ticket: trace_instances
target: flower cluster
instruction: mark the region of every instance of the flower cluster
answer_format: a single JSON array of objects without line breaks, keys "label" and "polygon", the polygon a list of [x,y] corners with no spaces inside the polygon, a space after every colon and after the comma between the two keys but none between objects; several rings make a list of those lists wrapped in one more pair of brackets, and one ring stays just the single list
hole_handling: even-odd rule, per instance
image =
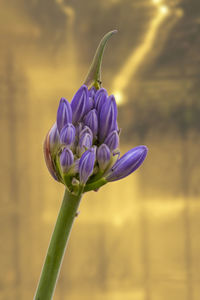
[{"label": "flower cluster", "polygon": [[147,146],[139,146],[130,150],[120,158],[119,145],[119,131],[117,121],[117,107],[114,95],[108,96],[107,92],[103,87],[97,90],[93,87],[88,90],[85,84],[76,92],[70,104],[65,98],[61,98],[58,109],[56,122],[50,130],[45,140],[44,147],[45,158],[49,171],[54,178],[67,186],[70,191],[83,190],[81,191],[95,190],[107,182],[122,179],[134,171],[141,165],[145,158],[147,153]]}]

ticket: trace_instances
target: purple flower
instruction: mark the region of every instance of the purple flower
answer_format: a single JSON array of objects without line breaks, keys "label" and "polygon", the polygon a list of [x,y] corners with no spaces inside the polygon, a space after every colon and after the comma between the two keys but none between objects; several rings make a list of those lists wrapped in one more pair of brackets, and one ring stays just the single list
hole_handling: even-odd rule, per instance
[{"label": "purple flower", "polygon": [[73,153],[70,149],[66,147],[67,148],[64,148],[60,156],[60,163],[63,173],[67,173],[67,172],[70,168],[72,165],[74,161],[74,157]]},{"label": "purple flower", "polygon": [[111,132],[110,132],[108,136],[106,138],[104,142],[110,149],[112,151],[116,149],[118,147],[119,143],[119,136],[116,130],[115,130]]},{"label": "purple flower", "polygon": [[[76,182],[76,188],[79,181],[85,185],[86,191],[92,189],[96,189],[96,184],[104,184],[109,181],[114,181],[123,178],[131,173],[139,167],[145,158],[147,153],[147,148],[144,146],[140,146],[128,151],[125,155],[120,158],[119,143],[119,136],[117,120],[117,108],[114,96],[112,95],[108,97],[106,89],[101,88],[98,90],[94,88],[89,90],[84,84],[75,94],[70,105],[66,99],[62,98],[58,107],[57,120],[47,135],[44,146],[45,159],[50,172],[55,179],[64,183],[71,190],[73,183],[68,181],[73,177]],[[95,175],[89,181],[88,180],[91,175]],[[66,176],[68,174],[71,176]]]},{"label": "purple flower", "polygon": [[146,146],[139,146],[130,150],[120,158],[108,172],[105,177],[107,181],[113,181],[121,179],[127,176],[133,172],[141,165],[145,158],[148,150]]},{"label": "purple flower", "polygon": [[99,167],[102,172],[105,171],[108,166],[110,162],[111,156],[110,150],[107,145],[103,144],[97,149],[97,159],[99,166]]},{"label": "purple flower", "polygon": [[96,136],[98,132],[98,122],[97,113],[95,109],[91,109],[85,117],[84,120],[85,125],[87,125],[91,130],[93,134],[93,136]]},{"label": "purple flower", "polygon": [[79,176],[80,182],[81,184],[85,184],[90,176],[92,175],[95,161],[96,155],[96,149],[97,148],[93,147],[92,148],[84,152],[82,156],[81,157],[79,164]]},{"label": "purple flower", "polygon": [[117,130],[117,108],[114,96],[112,95],[110,96],[109,96],[106,102],[102,107],[99,118],[99,138],[101,142],[102,142],[111,131],[116,130]]},{"label": "purple flower", "polygon": [[119,139],[119,132],[117,120],[117,107],[114,95],[108,95],[107,90],[101,87],[101,66],[104,49],[106,44],[109,39],[116,31],[115,30],[107,33],[102,39],[97,49],[92,63],[83,85],[78,89],[70,103],[65,98],[61,98],[57,113],[57,121],[47,135],[44,145],[44,153],[47,166],[50,172],[54,178],[64,184],[69,191],[76,195],[92,190],[96,190],[110,181],[114,181],[123,178],[131,173],[139,167],[147,155],[147,148],[144,146],[139,146],[129,151],[120,158]]},{"label": "purple flower", "polygon": [[71,102],[71,107],[73,116],[72,117],[73,124],[74,123],[80,122],[87,110],[88,104],[88,90],[87,86],[83,85],[76,93],[73,98]]},{"label": "purple flower", "polygon": [[57,114],[57,127],[60,134],[61,129],[68,123],[71,123],[72,121],[72,112],[71,107],[69,103],[65,98],[61,98],[58,109]]},{"label": "purple flower", "polygon": [[75,127],[71,124],[69,123],[65,125],[62,129],[60,133],[60,139],[61,143],[66,145],[70,145],[74,142],[75,136]]}]

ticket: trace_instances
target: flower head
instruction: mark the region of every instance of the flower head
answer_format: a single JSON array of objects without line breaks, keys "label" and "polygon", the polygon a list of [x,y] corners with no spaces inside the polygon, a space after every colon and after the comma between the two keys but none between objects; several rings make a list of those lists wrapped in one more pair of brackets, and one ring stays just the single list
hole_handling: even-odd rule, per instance
[{"label": "flower head", "polygon": [[118,180],[127,176],[137,169],[143,162],[147,154],[147,146],[139,146],[130,150],[120,158],[119,143],[119,132],[117,121],[117,107],[114,95],[108,95],[107,90],[101,87],[101,65],[104,48],[108,40],[116,31],[111,31],[106,34],[101,41],[98,47],[84,84],[78,90],[73,97],[70,104],[65,98],[61,98],[58,108],[56,122],[48,133],[44,145],[44,153],[47,166],[52,176],[58,181],[62,182],[70,191],[82,193],[91,190],[96,190],[100,187],[108,182]]},{"label": "flower head", "polygon": [[91,189],[96,189],[101,183],[103,177],[104,183],[121,179],[127,176],[137,169],[141,165],[145,158],[147,153],[147,146],[139,146],[130,150],[119,159],[119,133],[117,121],[117,107],[114,95],[108,96],[107,91],[101,87],[99,90],[93,89],[88,89],[84,84],[74,96],[71,103],[62,98],[59,105],[57,115],[57,121],[53,126],[47,136],[45,144],[45,157],[50,172],[54,178],[63,183],[70,189],[73,189],[73,181],[79,182],[81,188],[86,187],[86,190]]}]

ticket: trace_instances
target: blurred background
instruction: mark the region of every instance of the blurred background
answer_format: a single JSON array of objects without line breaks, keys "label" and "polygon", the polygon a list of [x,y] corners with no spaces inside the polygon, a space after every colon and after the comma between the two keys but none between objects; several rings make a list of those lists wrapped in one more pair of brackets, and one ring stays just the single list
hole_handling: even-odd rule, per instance
[{"label": "blurred background", "polygon": [[1,224],[0,255],[1,268],[0,279],[0,300],[25,300],[33,298],[42,265],[64,191],[64,187],[53,180],[48,172],[44,162],[42,146],[45,135],[55,120],[58,104],[61,96],[70,100],[75,92],[82,84],[99,41],[105,33],[113,29],[118,29],[119,33],[112,37],[105,52],[103,67],[103,86],[116,95],[119,108],[119,125],[121,129],[121,153],[142,143],[149,147],[149,154],[143,166],[135,173],[126,179],[103,187],[98,193],[92,192],[84,196],[68,247],[55,295],[55,300],[200,300],[200,186],[199,182],[200,174],[200,120],[200,55],[200,0],[89,0],[85,1],[71,0],[17,0],[13,1],[0,0],[0,32],[1,36],[0,59],[0,100],[1,166],[0,170],[1,186],[0,219]]}]

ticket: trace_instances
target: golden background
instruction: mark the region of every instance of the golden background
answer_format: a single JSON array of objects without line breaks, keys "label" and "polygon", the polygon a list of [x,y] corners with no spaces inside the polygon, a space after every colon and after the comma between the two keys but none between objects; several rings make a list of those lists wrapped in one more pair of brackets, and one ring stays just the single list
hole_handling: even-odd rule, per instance
[{"label": "golden background", "polygon": [[0,300],[27,300],[33,298],[42,265],[65,187],[51,179],[44,162],[42,146],[45,135],[55,120],[59,99],[65,97],[70,100],[83,81],[98,43],[104,34],[113,29],[118,29],[119,33],[112,37],[105,52],[102,75],[104,87],[111,93],[115,93],[119,106],[119,125],[121,129],[121,153],[142,143],[149,147],[148,157],[141,168],[126,179],[107,185],[99,191],[86,194],[81,203],[80,214],[76,220],[65,257],[54,300],[200,300],[200,294],[200,183],[200,132],[200,81],[200,55],[200,0],[103,0],[99,1],[57,0],[0,0],[0,93],[1,107],[0,111],[1,151],[1,202],[0,219],[1,225],[0,254],[1,269],[0,276]]}]

